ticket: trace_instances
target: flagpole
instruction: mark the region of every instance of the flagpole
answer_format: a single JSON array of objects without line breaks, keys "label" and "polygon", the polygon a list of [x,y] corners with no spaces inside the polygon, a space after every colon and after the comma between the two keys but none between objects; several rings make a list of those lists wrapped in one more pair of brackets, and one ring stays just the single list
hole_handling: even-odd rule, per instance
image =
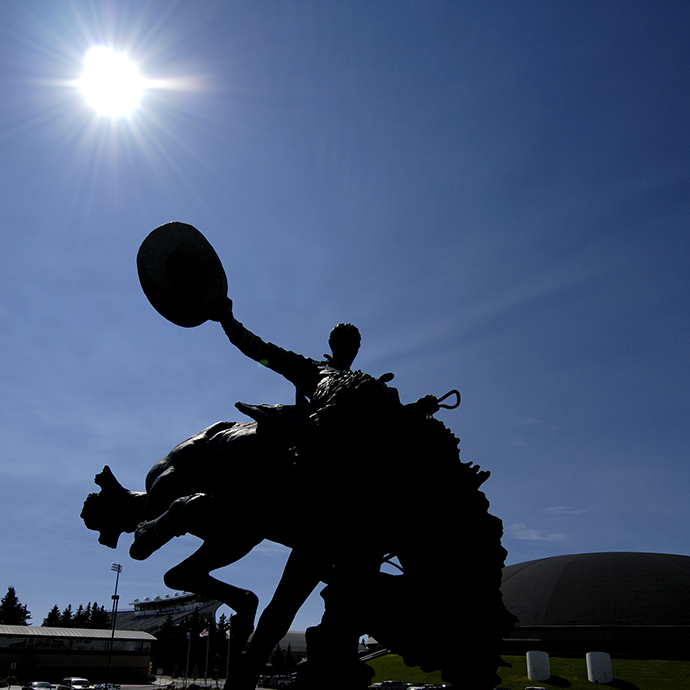
[{"label": "flagpole", "polygon": [[188,631],[187,636],[188,642],[187,657],[186,661],[185,682],[184,687],[186,688],[187,686],[189,670],[190,651],[191,643],[191,631]]},{"label": "flagpole", "polygon": [[208,629],[207,640],[206,665],[205,670],[205,685],[207,688],[208,684],[208,671],[209,659],[210,637],[210,625]]},{"label": "flagpole", "polygon": [[231,637],[232,619],[231,615],[228,621],[228,628],[226,631],[226,636],[228,643],[227,651],[226,668],[226,678],[225,687],[228,688],[229,677],[230,669],[230,651]]}]

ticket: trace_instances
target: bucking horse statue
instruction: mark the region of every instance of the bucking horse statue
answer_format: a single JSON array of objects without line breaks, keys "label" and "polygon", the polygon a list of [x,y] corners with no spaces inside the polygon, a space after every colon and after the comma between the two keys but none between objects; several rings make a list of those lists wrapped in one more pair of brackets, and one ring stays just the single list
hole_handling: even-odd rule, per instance
[{"label": "bucking horse statue", "polygon": [[[107,465],[94,479],[101,491],[88,495],[81,515],[87,527],[100,532],[99,542],[114,549],[122,532],[135,533],[129,556],[143,560],[174,537],[189,533],[203,540],[199,549],[164,575],[166,586],[221,600],[235,612],[232,628],[230,672],[225,689],[252,690],[274,648],[287,632],[299,608],[318,585],[325,582],[322,623],[307,630],[307,662],[299,667],[297,686],[306,690],[319,688],[327,675],[331,689],[356,690],[369,686],[373,671],[357,659],[358,639],[367,633],[409,665],[442,672],[443,679],[455,688],[490,689],[496,684],[502,638],[515,620],[502,604],[500,583],[506,552],[501,544],[502,522],[488,512],[489,503],[480,487],[490,474],[459,459],[458,440],[433,414],[441,407],[455,408],[461,399],[457,391],[403,405],[388,373],[378,378],[350,369],[361,344],[358,328],[346,323],[335,326],[328,341],[332,352],[319,362],[263,341],[235,319],[222,263],[204,236],[190,225],[173,222],[157,228],[143,241],[136,260],[142,289],[158,312],[177,325],[191,328],[211,319],[220,322],[231,343],[247,356],[286,377],[295,387],[295,405],[235,405],[252,421],[218,422],[178,445],[148,472],[143,493],[122,488]],[[209,573],[241,559],[265,539],[292,549],[275,593],[255,624],[259,600],[253,592],[219,581]],[[382,496],[419,496],[419,509],[384,511],[374,502]],[[357,527],[364,515],[376,526],[364,532]],[[384,563],[393,563],[400,574],[381,571]],[[255,491],[261,486],[261,510],[255,510]],[[443,404],[452,395],[455,404]]]}]

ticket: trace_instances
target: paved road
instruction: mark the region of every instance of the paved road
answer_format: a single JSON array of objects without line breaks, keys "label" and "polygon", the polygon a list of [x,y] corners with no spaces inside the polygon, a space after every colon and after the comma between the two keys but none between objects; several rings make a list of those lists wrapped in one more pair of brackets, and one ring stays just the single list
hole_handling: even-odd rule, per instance
[{"label": "paved road", "polygon": [[[176,679],[173,681],[168,677],[160,677],[156,682],[148,684],[121,684],[121,690],[140,690],[144,688],[148,690],[162,690],[169,687],[172,681],[175,688],[181,688],[185,687],[185,681],[182,679]],[[217,685],[215,680],[209,680],[206,686],[208,690],[222,690],[225,680],[223,679],[219,680]],[[201,688],[205,686],[203,678],[197,678],[195,682],[193,679],[189,678],[186,683],[186,687],[194,683]],[[3,690],[21,690],[22,685],[11,685]],[[56,683],[52,685],[56,688]]]},{"label": "paved road", "polygon": [[[133,684],[125,684],[121,685],[121,690],[163,690],[169,687],[171,682],[169,678],[163,682],[159,681],[153,684],[143,684],[139,685]],[[222,679],[217,686],[215,681],[209,681],[208,685],[205,690],[222,690],[225,681]],[[173,687],[181,689],[185,687],[184,680],[177,679],[173,683]],[[22,690],[22,685],[11,685],[3,690]],[[204,679],[197,679],[196,685],[203,689],[204,687]],[[187,686],[191,685],[194,681],[188,678]]]},{"label": "paved road", "polygon": [[[168,688],[169,682],[164,685],[159,683],[148,685],[122,685],[120,690],[163,690],[163,688]],[[221,679],[217,686],[214,681],[209,681],[209,683],[206,690],[223,690],[225,679]],[[184,686],[184,681],[180,680],[176,680],[174,683],[174,687],[181,690]],[[200,682],[198,679],[196,684],[201,688],[204,689],[203,678]],[[257,686],[256,690],[270,690],[260,687],[262,686]],[[191,685],[194,681],[188,680],[187,685]]]}]

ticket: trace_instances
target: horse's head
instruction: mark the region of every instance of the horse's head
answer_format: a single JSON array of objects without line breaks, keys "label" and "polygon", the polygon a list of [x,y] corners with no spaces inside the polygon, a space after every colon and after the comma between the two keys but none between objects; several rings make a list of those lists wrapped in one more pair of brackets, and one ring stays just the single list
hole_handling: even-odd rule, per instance
[{"label": "horse's head", "polygon": [[83,520],[87,528],[99,532],[99,543],[112,548],[116,548],[121,532],[134,532],[142,517],[145,494],[130,491],[121,486],[112,473],[107,464],[101,473],[95,476],[95,483],[101,487],[101,491],[97,493],[90,493],[85,500],[80,516]]}]

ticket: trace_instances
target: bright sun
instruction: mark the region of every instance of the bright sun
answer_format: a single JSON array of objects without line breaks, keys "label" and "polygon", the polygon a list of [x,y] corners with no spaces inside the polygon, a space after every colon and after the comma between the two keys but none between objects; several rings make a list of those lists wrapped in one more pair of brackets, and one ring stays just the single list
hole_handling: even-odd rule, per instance
[{"label": "bright sun", "polygon": [[119,54],[104,46],[91,47],[84,57],[84,72],[78,84],[88,102],[99,114],[113,117],[123,115],[128,115],[138,103],[147,84],[135,65],[126,56]]}]

